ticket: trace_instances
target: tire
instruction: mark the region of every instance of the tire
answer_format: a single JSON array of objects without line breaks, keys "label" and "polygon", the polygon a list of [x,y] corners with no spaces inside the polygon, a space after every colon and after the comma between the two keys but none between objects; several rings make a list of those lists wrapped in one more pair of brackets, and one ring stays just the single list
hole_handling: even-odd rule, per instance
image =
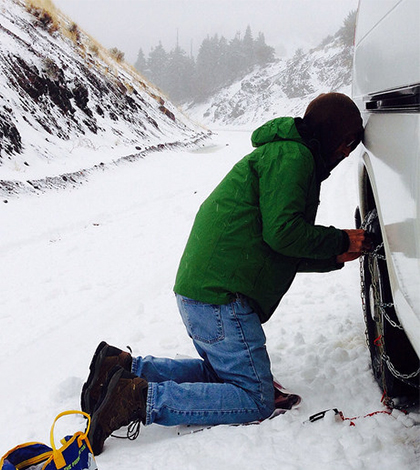
[{"label": "tire", "polygon": [[[397,317],[393,301],[384,249],[383,245],[375,254],[366,254],[361,259],[362,302],[365,316],[367,341],[370,352],[372,367],[375,378],[383,392],[385,398],[391,402],[396,398],[405,403],[411,403],[419,400],[419,375],[411,379],[404,378],[419,369],[419,360]],[[376,246],[382,246],[382,236],[376,210],[371,212],[365,228],[374,240]]]}]

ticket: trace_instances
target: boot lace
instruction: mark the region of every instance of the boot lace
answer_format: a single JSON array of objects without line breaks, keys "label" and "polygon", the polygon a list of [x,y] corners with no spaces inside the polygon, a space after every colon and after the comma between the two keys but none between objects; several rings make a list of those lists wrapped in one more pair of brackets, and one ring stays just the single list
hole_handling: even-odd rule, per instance
[{"label": "boot lace", "polygon": [[141,429],[140,424],[141,426],[141,421],[142,420],[138,419],[134,421],[133,421],[128,425],[126,435],[121,435],[111,434],[111,437],[122,439],[134,440],[137,439],[140,434]]},{"label": "boot lace", "polygon": [[125,436],[118,435],[114,434],[111,434],[111,437],[122,439],[134,440],[137,439],[140,434],[141,430],[141,423],[144,421],[139,417],[130,422],[127,428],[127,431]]},{"label": "boot lace", "polygon": [[140,433],[140,431],[141,419],[139,418],[129,424],[127,431],[127,439],[132,440],[133,440],[137,439]]}]

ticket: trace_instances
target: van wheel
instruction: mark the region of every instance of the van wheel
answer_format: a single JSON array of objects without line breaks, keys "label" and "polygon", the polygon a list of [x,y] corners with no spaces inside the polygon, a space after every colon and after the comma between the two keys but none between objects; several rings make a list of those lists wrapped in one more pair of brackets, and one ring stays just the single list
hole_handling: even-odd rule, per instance
[{"label": "van wheel", "polygon": [[364,255],[361,259],[362,298],[365,316],[367,341],[370,352],[372,366],[374,375],[386,398],[392,403],[392,399],[398,397],[405,403],[412,402],[418,400],[419,376],[406,378],[419,369],[419,360],[398,320],[394,307],[384,249],[382,245],[382,237],[376,211],[372,211],[373,215],[369,219],[365,228],[373,237],[378,247],[374,252]]}]

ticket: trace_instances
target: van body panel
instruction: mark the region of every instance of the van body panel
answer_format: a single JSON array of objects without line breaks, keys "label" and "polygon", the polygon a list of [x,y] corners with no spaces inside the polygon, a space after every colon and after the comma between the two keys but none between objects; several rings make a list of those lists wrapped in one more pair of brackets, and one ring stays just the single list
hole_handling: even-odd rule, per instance
[{"label": "van body panel", "polygon": [[[362,217],[367,209],[363,205],[365,200],[363,178],[368,177],[377,209],[382,231],[392,292],[397,315],[416,353],[420,358],[420,105],[419,101],[420,79],[420,0],[360,0],[356,29],[353,74],[353,98],[361,111],[365,127],[365,135],[362,147],[359,176],[360,184],[360,206]],[[410,92],[410,106],[406,108],[398,106]],[[392,97],[390,106],[381,106],[382,97]]]},{"label": "van body panel", "polygon": [[354,68],[357,72],[353,78],[353,94],[356,99],[362,99],[370,94],[399,88],[420,83],[420,0],[402,0],[398,1],[384,0],[375,0],[365,1],[361,0],[360,5],[355,40]]}]

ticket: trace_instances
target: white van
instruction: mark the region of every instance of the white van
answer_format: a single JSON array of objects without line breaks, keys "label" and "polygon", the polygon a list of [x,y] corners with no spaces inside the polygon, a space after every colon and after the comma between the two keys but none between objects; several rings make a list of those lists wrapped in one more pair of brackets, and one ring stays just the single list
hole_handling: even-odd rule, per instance
[{"label": "white van", "polygon": [[365,131],[359,170],[359,224],[374,235],[377,247],[373,254],[365,255],[361,261],[362,302],[367,326],[367,336],[374,373],[390,404],[396,404],[396,397],[407,396],[414,400],[419,398],[420,316],[420,0],[360,0],[356,25],[353,73],[353,97],[363,116]]}]

